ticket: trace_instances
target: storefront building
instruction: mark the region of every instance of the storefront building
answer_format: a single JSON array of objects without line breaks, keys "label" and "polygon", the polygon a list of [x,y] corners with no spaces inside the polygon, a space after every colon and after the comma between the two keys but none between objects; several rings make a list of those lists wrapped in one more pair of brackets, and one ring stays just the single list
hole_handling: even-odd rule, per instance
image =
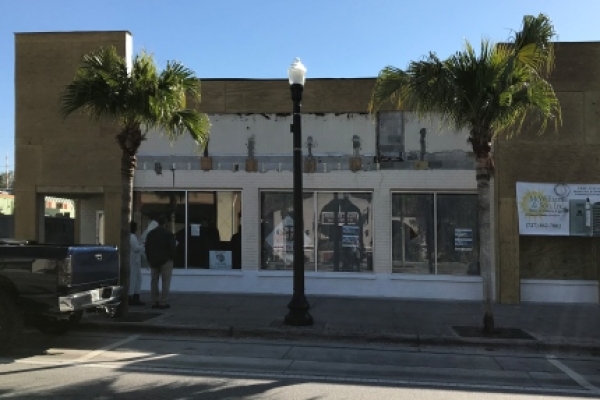
[{"label": "storefront building", "polygon": [[[304,246],[307,294],[473,300],[482,299],[482,283],[478,265],[477,205],[474,161],[464,133],[444,130],[436,118],[421,120],[409,111],[385,111],[374,117],[366,113],[374,79],[308,79],[304,91],[302,125],[305,160],[304,187]],[[287,80],[203,79],[200,110],[207,113],[213,125],[206,157],[187,137],[171,144],[158,132],[151,132],[140,149],[134,185],[133,217],[143,231],[153,217],[166,213],[179,244],[171,290],[286,294],[292,292],[291,241],[293,237],[291,99]],[[112,44],[124,55],[131,56],[131,36],[126,32],[77,32],[16,35],[16,236],[44,240],[39,214],[45,196],[74,199],[76,242],[118,244],[120,199],[119,150],[114,140],[115,128],[107,123],[92,123],[83,117],[62,120],[56,103],[62,87],[71,80],[81,55],[102,45]],[[515,299],[503,293],[514,289],[521,277],[510,278],[511,264],[504,262],[504,254],[495,253],[493,269],[495,299],[512,303]],[[491,209],[495,248],[503,246],[515,236],[497,237],[496,202]],[[149,271],[143,274],[148,287]]]},{"label": "storefront building", "polygon": [[[366,111],[372,80],[351,79],[347,80],[314,79],[307,81],[302,119],[306,158],[304,180],[304,228],[306,287],[308,293],[340,295],[476,299],[481,297],[481,279],[478,272],[474,178],[473,165],[463,133],[440,132],[434,121],[421,121],[409,112],[387,112],[374,119]],[[208,154],[212,165],[209,171],[189,138],[183,138],[172,145],[158,134],[151,134],[139,150],[139,164],[135,179],[134,218],[143,229],[157,213],[168,214],[179,244],[173,283],[174,290],[227,291],[259,293],[289,293],[291,285],[293,223],[292,190],[292,144],[289,87],[286,80],[203,80],[203,108],[208,112],[212,125]],[[354,105],[341,101],[325,89],[327,85],[359,93],[365,101]],[[332,97],[321,103],[311,103],[311,84],[314,90]],[[455,231],[464,232],[464,240],[457,242]],[[215,102],[211,98],[221,99],[222,108]],[[256,97],[246,100],[245,92]]]}]

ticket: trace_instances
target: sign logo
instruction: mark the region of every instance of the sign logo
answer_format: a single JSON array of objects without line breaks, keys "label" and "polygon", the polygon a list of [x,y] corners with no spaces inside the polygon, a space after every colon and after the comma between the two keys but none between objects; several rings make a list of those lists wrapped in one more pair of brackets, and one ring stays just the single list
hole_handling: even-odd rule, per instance
[{"label": "sign logo", "polygon": [[549,202],[543,191],[539,190],[526,190],[520,200],[519,204],[524,215],[529,218],[543,217],[549,210]]}]

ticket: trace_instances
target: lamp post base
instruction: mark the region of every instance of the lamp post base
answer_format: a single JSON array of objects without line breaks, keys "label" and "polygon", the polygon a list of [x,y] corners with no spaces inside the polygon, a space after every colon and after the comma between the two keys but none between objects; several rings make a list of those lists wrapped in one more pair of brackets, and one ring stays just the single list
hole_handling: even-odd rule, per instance
[{"label": "lamp post base", "polygon": [[312,317],[308,311],[310,307],[307,300],[306,300],[305,296],[294,296],[288,305],[289,313],[285,317],[284,321],[285,325],[294,326],[311,326],[314,322]]}]

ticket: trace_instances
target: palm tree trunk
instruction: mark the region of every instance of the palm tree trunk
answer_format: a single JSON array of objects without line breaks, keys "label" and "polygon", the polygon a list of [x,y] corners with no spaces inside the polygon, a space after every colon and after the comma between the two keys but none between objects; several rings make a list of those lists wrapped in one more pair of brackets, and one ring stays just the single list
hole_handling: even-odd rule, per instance
[{"label": "palm tree trunk", "polygon": [[136,162],[136,157],[123,152],[121,160],[121,178],[122,190],[121,213],[120,223],[121,227],[120,232],[120,283],[123,288],[123,296],[119,310],[119,317],[125,316],[128,312],[128,308],[130,273],[130,223],[132,212],[133,175]]},{"label": "palm tree trunk", "polygon": [[122,193],[120,226],[120,284],[123,288],[123,295],[120,306],[117,312],[117,317],[124,317],[128,312],[128,308],[130,273],[130,223],[132,215],[132,201],[133,181],[136,164],[136,154],[139,147],[144,139],[140,126],[135,124],[127,125],[117,136],[117,141],[122,150],[121,163],[121,177]]},{"label": "palm tree trunk", "polygon": [[478,194],[479,254],[480,267],[483,283],[484,318],[483,323],[485,333],[494,333],[494,319],[492,307],[492,290],[491,235],[490,200],[490,154],[485,157],[477,156],[477,165],[476,174]]}]

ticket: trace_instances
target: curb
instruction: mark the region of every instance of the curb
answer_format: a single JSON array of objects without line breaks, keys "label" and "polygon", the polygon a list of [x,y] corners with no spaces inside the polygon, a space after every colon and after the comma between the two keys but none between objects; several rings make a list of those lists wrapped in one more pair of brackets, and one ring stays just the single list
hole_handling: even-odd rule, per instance
[{"label": "curb", "polygon": [[138,322],[82,321],[73,329],[78,331],[147,333],[152,334],[165,334],[242,339],[247,338],[338,341],[362,343],[404,344],[416,347],[423,346],[453,346],[483,348],[535,350],[535,351],[588,352],[600,352],[600,343],[569,343],[539,340],[509,339],[489,339],[411,334],[402,334],[329,330],[316,330],[312,328],[272,328],[220,326],[184,325],[170,325]]}]

